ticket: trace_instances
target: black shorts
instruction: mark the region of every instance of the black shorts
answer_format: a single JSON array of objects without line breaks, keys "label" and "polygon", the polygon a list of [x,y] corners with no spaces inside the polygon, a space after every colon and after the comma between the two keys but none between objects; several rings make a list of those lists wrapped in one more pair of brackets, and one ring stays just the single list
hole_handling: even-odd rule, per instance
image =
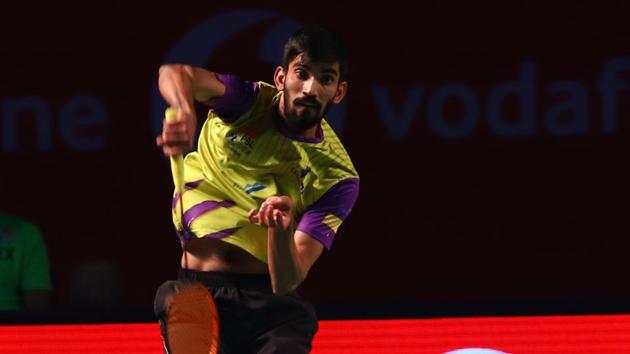
[{"label": "black shorts", "polygon": [[316,315],[312,305],[302,298],[295,292],[280,296],[273,294],[269,275],[229,273],[223,272],[205,272],[180,269],[177,279],[197,281],[205,285],[215,299],[220,319],[221,354],[248,353],[286,353],[297,354],[310,352],[313,338],[318,328]]}]

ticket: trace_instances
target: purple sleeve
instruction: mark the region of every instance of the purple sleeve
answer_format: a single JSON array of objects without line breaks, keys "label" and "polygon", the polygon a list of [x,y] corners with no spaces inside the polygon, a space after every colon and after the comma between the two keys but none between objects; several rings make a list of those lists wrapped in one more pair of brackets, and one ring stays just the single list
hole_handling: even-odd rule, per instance
[{"label": "purple sleeve", "polygon": [[297,230],[304,232],[320,242],[330,251],[337,229],[341,223],[349,214],[353,206],[357,199],[359,190],[359,178],[349,178],[337,183],[326,192],[322,197],[309,207],[300,220]]},{"label": "purple sleeve", "polygon": [[242,80],[236,76],[216,73],[216,78],[225,85],[225,95],[211,98],[209,102],[212,111],[226,123],[230,123],[234,122],[242,115],[250,109],[254,103],[259,87],[258,83],[256,82]]}]

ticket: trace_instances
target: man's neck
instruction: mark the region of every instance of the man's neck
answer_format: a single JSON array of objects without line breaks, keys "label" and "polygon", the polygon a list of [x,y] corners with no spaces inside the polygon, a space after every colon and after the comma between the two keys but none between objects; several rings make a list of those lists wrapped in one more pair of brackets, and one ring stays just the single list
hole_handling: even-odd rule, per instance
[{"label": "man's neck", "polygon": [[298,135],[306,138],[313,139],[317,137],[318,124],[314,126],[305,130],[295,133]]}]

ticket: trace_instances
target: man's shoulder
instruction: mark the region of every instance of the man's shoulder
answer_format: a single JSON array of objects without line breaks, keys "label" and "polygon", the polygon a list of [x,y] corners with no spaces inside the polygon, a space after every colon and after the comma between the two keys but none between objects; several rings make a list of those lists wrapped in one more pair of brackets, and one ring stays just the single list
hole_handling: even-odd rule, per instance
[{"label": "man's shoulder", "polygon": [[327,121],[324,118],[321,123],[322,128],[327,148],[326,154],[334,156],[333,161],[347,166],[353,176],[358,176],[351,159],[344,145],[339,137]]},{"label": "man's shoulder", "polygon": [[[256,84],[258,84],[258,88],[254,102],[252,106],[248,112],[253,118],[263,116],[268,116],[268,114],[273,108],[277,102],[279,97],[279,92],[276,87],[266,82],[261,81]],[[249,119],[246,121],[250,121],[253,119]]]},{"label": "man's shoulder", "polygon": [[263,81],[259,81],[258,84],[259,89],[258,92],[258,98],[260,99],[272,101],[277,95],[279,91],[277,89],[274,85],[268,83]]},{"label": "man's shoulder", "polygon": [[40,234],[39,229],[35,224],[23,218],[7,214],[0,214],[0,237],[19,236],[20,239],[25,240],[35,239],[40,238]]},{"label": "man's shoulder", "polygon": [[275,92],[279,92],[278,91],[274,85],[270,83],[268,83],[264,81],[258,81],[258,83],[261,89],[270,90],[275,90]]},{"label": "man's shoulder", "polygon": [[22,217],[14,216],[15,215],[1,213],[0,216],[0,225],[5,226],[5,225],[9,226],[22,228],[23,227],[35,227],[35,225],[31,222]]}]

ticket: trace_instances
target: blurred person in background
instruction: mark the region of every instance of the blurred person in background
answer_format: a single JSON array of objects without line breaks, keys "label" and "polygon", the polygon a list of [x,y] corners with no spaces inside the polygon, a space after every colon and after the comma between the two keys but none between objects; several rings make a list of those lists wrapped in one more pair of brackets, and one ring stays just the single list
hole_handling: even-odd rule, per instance
[{"label": "blurred person in background", "polygon": [[[52,287],[47,249],[41,233],[37,226],[23,218],[0,212],[0,311],[35,310],[44,310],[50,308]],[[6,183],[0,175],[0,195],[6,196]]]}]

